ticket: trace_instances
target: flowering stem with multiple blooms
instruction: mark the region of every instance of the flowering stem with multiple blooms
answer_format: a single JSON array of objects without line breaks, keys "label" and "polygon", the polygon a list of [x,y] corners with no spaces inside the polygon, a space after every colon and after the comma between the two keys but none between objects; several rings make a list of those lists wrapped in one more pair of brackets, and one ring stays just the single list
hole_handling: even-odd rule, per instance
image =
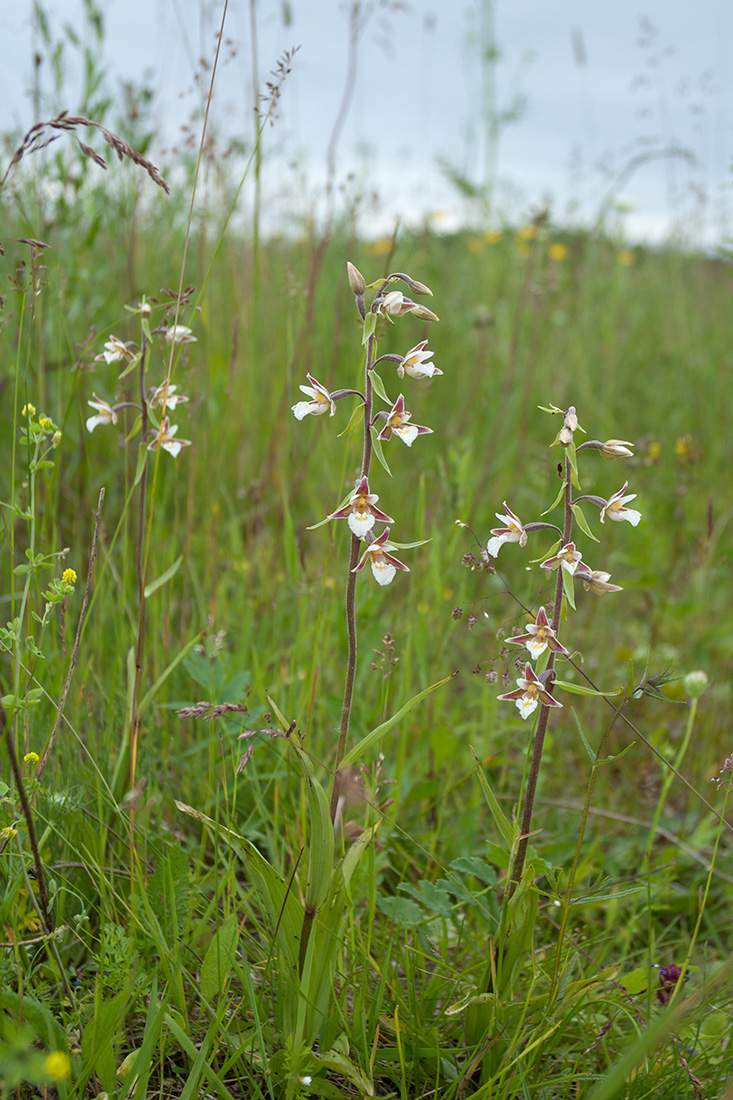
[{"label": "flowering stem with multiple blooms", "polygon": [[537,785],[551,710],[564,706],[554,696],[555,686],[577,691],[573,684],[557,681],[556,664],[558,659],[570,656],[559,640],[560,625],[568,607],[575,608],[574,579],[582,580],[585,590],[597,595],[622,590],[610,582],[610,574],[602,570],[593,570],[583,562],[583,555],[574,543],[574,526],[595,540],[581,508],[582,501],[595,504],[600,509],[600,520],[626,521],[636,527],[642,514],[625,506],[635,496],[626,494],[628,483],[609,498],[580,494],[577,454],[584,450],[597,450],[605,459],[631,457],[633,444],[622,440],[588,441],[575,445],[575,432],[582,431],[574,406],[564,410],[551,406],[543,411],[563,415],[563,425],[552,444],[563,447],[564,459],[558,469],[562,487],[553,505],[563,504],[563,527],[541,522],[526,524],[504,503],[505,512],[496,516],[507,525],[493,530],[487,548],[488,559],[496,559],[504,542],[526,546],[530,533],[540,529],[554,530],[559,537],[549,556],[540,561],[540,568],[556,571],[551,621],[543,606],[539,609],[535,622],[527,625],[525,633],[507,640],[509,644],[524,645],[533,661],[548,651],[544,671],[536,673],[528,660],[516,690],[498,696],[501,700],[513,701],[523,719],[539,710],[523,801],[519,833],[509,877],[508,896],[512,896],[522,880],[531,830]]},{"label": "flowering stem with multiple blooms", "polygon": [[[120,756],[114,787],[116,796],[122,792],[117,788],[127,768],[130,791],[134,789],[140,717],[139,713],[145,641],[147,540],[146,506],[148,493],[147,452],[164,449],[175,458],[190,441],[174,439],[178,427],[170,423],[168,411],[189,400],[165,379],[160,385],[146,388],[146,377],[153,334],[150,324],[152,311],[150,304],[144,300],[134,312],[139,315],[141,331],[140,344],[126,343],[113,336],[107,341],[103,352],[95,359],[108,363],[122,362],[120,381],[137,369],[137,401],[124,401],[112,405],[95,394],[88,403],[96,413],[86,420],[87,431],[93,432],[99,425],[117,425],[118,413],[127,408],[137,411],[137,418],[129,437],[140,433],[141,442],[135,479],[138,486],[138,514],[135,556],[135,564],[138,592],[138,621],[135,639],[134,675],[128,719],[127,742]],[[174,323],[170,328],[161,327],[155,330],[163,335],[169,347],[195,341],[190,329]]]},{"label": "flowering stem with multiple blooms", "polygon": [[[437,320],[436,314],[391,287],[400,280],[415,294],[430,294],[430,289],[402,272],[393,273],[368,287],[359,271],[350,262],[347,266],[349,282],[363,326],[365,357],[363,390],[344,389],[330,392],[316,379],[307,375],[309,385],[299,387],[311,400],[297,402],[292,411],[300,421],[308,415],[334,414],[336,403],[350,394],[362,400],[362,457],[355,489],[344,504],[326,518],[346,518],[351,532],[351,538],[345,600],[348,650],[344,692],[330,803],[331,819],[336,820],[339,801],[339,768],[345,755],[353,703],[357,658],[357,635],[355,603],[357,575],[369,562],[374,577],[380,585],[389,585],[398,570],[410,571],[392,552],[405,547],[389,542],[390,526],[376,536],[371,532],[376,522],[394,524],[392,518],[375,506],[379,496],[370,490],[369,479],[375,450],[382,465],[388,469],[382,454],[382,445],[395,435],[409,447],[419,435],[430,433],[431,429],[410,423],[411,413],[406,409],[403,393],[394,402],[388,398],[381,380],[374,369],[381,362],[395,362],[400,379],[406,375],[418,379],[442,374],[429,360],[433,354],[425,350],[427,341],[422,341],[403,356],[389,354],[376,358],[378,321],[383,319],[390,323],[395,318],[409,313],[418,320]],[[392,407],[388,411],[374,412],[374,393]],[[368,307],[364,298],[368,289],[376,291]]]}]

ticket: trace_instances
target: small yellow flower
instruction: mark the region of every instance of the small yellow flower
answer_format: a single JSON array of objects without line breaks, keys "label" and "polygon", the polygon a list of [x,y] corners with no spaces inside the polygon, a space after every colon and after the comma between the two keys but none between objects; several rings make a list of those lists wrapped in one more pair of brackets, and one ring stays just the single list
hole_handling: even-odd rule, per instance
[{"label": "small yellow flower", "polygon": [[501,231],[487,231],[484,235],[484,240],[489,244],[495,244],[501,241],[503,235]]},{"label": "small yellow flower", "polygon": [[548,247],[548,255],[551,260],[558,262],[564,261],[568,254],[568,250],[565,245],[558,243],[554,243]]},{"label": "small yellow flower", "polygon": [[693,453],[693,443],[691,435],[685,434],[677,439],[675,445],[675,453],[682,458],[687,459],[691,458]]},{"label": "small yellow flower", "polygon": [[62,576],[62,580],[64,584],[72,585],[76,583],[77,579],[77,575],[74,569],[68,568],[64,570]]},{"label": "small yellow flower", "polygon": [[51,419],[45,415],[40,417],[38,422],[40,427],[45,430],[49,430],[53,427],[53,423]]},{"label": "small yellow flower", "polygon": [[525,242],[534,240],[537,236],[537,226],[529,224],[522,227],[517,231],[516,235],[519,240]]},{"label": "small yellow flower", "polygon": [[370,244],[367,249],[368,253],[373,256],[380,256],[387,255],[390,251],[392,247],[392,238],[384,237]]},{"label": "small yellow flower", "polygon": [[24,405],[20,415],[26,416],[30,418],[34,416],[36,412],[35,406],[29,403]]},{"label": "small yellow flower", "polygon": [[627,250],[620,250],[616,256],[616,262],[622,266],[632,266],[635,262],[635,255],[633,251]]},{"label": "small yellow flower", "polygon": [[52,1077],[54,1081],[60,1082],[66,1079],[69,1075],[71,1068],[71,1064],[69,1056],[65,1052],[59,1051],[52,1051],[46,1057],[44,1067],[47,1074]]},{"label": "small yellow flower", "polygon": [[39,756],[36,752],[32,751],[24,755],[23,759],[24,763],[29,764],[37,764],[41,758]]},{"label": "small yellow flower", "polygon": [[646,458],[647,463],[652,464],[657,464],[659,461],[661,453],[661,443],[654,441],[649,444],[647,451]]},{"label": "small yellow flower", "polygon": [[11,839],[17,835],[17,829],[12,826],[6,826],[0,830],[0,839],[5,840]]},{"label": "small yellow flower", "polygon": [[62,434],[60,430],[56,430],[52,437],[51,442],[54,447],[58,447],[62,439]]}]

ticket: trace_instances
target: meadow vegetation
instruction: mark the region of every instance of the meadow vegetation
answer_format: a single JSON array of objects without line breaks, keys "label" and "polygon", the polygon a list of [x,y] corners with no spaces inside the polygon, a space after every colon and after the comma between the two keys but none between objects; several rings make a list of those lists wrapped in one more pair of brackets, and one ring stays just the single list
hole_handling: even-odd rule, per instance
[{"label": "meadow vegetation", "polygon": [[[104,177],[85,152],[56,144],[16,163],[3,188],[0,481],[2,570],[0,810],[0,1092],[4,1095],[143,1097],[723,1097],[730,1072],[731,828],[724,818],[729,779],[733,629],[731,556],[729,256],[640,246],[555,226],[546,212],[502,232],[411,230],[375,242],[344,217],[323,240],[313,227],[259,241],[225,223],[227,188],[197,209],[187,238],[190,175],[167,195],[126,155]],[[328,807],[342,713],[347,647],[344,605],[350,535],[339,520],[308,530],[340,507],[363,471],[361,430],[343,434],[354,407],[297,422],[290,410],[308,373],[332,390],[364,385],[363,321],[347,277],[347,260],[371,283],[397,270],[430,287],[438,323],[413,315],[377,319],[380,356],[427,341],[443,377],[396,381],[394,363],[380,371],[392,400],[402,387],[418,422],[434,429],[409,449],[389,443],[390,478],[378,464],[380,507],[399,518],[399,537],[423,544],[399,555],[410,568],[382,587],[366,568],[357,575],[355,612],[359,643],[348,749],[368,737],[356,766],[341,777],[342,810],[334,833]],[[593,505],[584,514],[602,549],[576,528],[577,545],[624,590],[595,597],[579,585],[561,640],[607,697],[556,692],[565,707],[550,716],[524,873],[511,887],[534,726],[498,695],[514,686],[520,650],[507,645],[553,597],[555,577],[538,567],[558,540],[540,529],[524,551],[508,544],[493,563],[485,551],[503,501],[527,523],[549,508],[569,470],[548,406],[575,410],[588,439],[633,440],[633,455],[613,461],[578,453],[583,493],[607,499],[628,479],[641,523],[600,525]],[[137,399],[168,372],[187,404],[155,410]],[[165,415],[190,444],[174,455],[155,445]],[[117,410],[88,431],[93,395]],[[164,338],[175,324],[188,327],[196,342]],[[292,946],[308,911],[315,931]],[[103,358],[112,335],[126,351]]]}]

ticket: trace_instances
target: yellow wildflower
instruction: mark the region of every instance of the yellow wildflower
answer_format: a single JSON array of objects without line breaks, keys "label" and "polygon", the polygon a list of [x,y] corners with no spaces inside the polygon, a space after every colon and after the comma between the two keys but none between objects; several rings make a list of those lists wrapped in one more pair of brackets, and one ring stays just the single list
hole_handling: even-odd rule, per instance
[{"label": "yellow wildflower", "polygon": [[46,1057],[44,1065],[45,1071],[55,1082],[60,1082],[66,1079],[69,1075],[71,1068],[71,1064],[69,1056],[64,1052],[56,1050],[49,1053]]},{"label": "yellow wildflower", "polygon": [[564,261],[568,254],[568,250],[566,246],[560,243],[552,243],[548,249],[548,255],[551,260],[558,262]]},{"label": "yellow wildflower", "polygon": [[72,585],[76,583],[77,579],[77,575],[74,569],[68,568],[64,570],[62,576],[62,580],[64,584]]},{"label": "yellow wildflower", "polygon": [[501,240],[503,235],[501,231],[487,231],[484,235],[484,240],[489,244],[493,244],[497,243]]},{"label": "yellow wildflower", "polygon": [[35,406],[29,403],[24,405],[20,415],[26,416],[30,418],[34,416],[36,412]]},{"label": "yellow wildflower", "polygon": [[368,253],[373,256],[380,256],[387,255],[390,251],[392,247],[392,238],[384,237],[370,244],[367,249]]},{"label": "yellow wildflower", "polygon": [[25,754],[23,758],[24,763],[29,764],[38,764],[40,757],[36,752],[32,751]]},{"label": "yellow wildflower", "polygon": [[40,427],[45,430],[50,430],[53,426],[53,422],[49,417],[44,415],[40,417],[38,422]]},{"label": "yellow wildflower", "polygon": [[516,236],[521,241],[533,241],[537,236],[537,226],[530,224],[528,224],[517,230]]},{"label": "yellow wildflower", "polygon": [[12,826],[6,826],[0,830],[0,839],[5,840],[11,839],[17,835],[17,829]]},{"label": "yellow wildflower", "polygon": [[616,256],[616,262],[622,266],[632,266],[635,262],[635,255],[633,251],[627,250],[620,250]]}]

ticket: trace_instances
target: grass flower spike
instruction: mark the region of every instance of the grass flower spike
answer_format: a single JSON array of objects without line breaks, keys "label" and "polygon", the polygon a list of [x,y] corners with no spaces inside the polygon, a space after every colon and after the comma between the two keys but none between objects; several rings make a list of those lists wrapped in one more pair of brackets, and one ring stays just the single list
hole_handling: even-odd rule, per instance
[{"label": "grass flower spike", "polygon": [[89,432],[93,432],[97,425],[117,424],[117,414],[113,408],[105,401],[93,394],[93,400],[88,400],[88,405],[97,410],[96,414],[90,417],[86,421],[86,427]]},{"label": "grass flower spike", "polygon": [[489,556],[496,558],[501,547],[505,543],[518,542],[521,547],[526,546],[528,536],[521,521],[509,508],[505,500],[504,502],[505,514],[495,513],[497,519],[504,522],[506,526],[490,530],[493,537],[488,540],[487,549]]},{"label": "grass flower spike", "polygon": [[330,417],[334,415],[336,410],[335,403],[329,391],[308,373],[307,378],[311,386],[299,385],[301,391],[313,399],[309,401],[300,401],[291,407],[297,420],[303,420],[306,415],[319,415],[329,412]]},{"label": "grass flower spike", "polygon": [[381,535],[368,545],[360,561],[353,571],[357,572],[364,567],[368,559],[373,575],[379,584],[383,586],[388,585],[393,579],[398,569],[409,572],[409,568],[393,556],[389,551],[396,548],[389,543],[389,527]]},{"label": "grass flower spike", "polygon": [[412,414],[405,410],[404,397],[400,395],[386,416],[386,425],[379,434],[378,438],[382,441],[388,441],[394,432],[407,446],[411,446],[415,439],[422,434],[431,434],[433,430],[428,427],[408,423]]},{"label": "grass flower spike", "polygon": [[554,652],[567,655],[569,651],[556,639],[555,632],[547,617],[545,608],[541,607],[537,615],[536,622],[531,624],[527,624],[527,633],[508,639],[506,644],[513,644],[524,645],[532,658],[536,659],[549,648]]},{"label": "grass flower spike", "polygon": [[608,518],[615,521],[627,521],[636,527],[643,516],[639,511],[625,507],[627,502],[636,499],[636,494],[624,495],[628,486],[627,481],[621,489],[610,498],[601,509],[600,519],[602,523]]},{"label": "grass flower spike", "polygon": [[555,700],[546,689],[543,682],[535,673],[531,666],[528,662],[525,666],[524,676],[516,679],[518,688],[514,691],[498,696],[498,700],[514,701],[523,719],[529,717],[537,708],[541,702],[544,706],[561,708],[563,704]]},{"label": "grass flower spike", "polygon": [[388,523],[394,523],[393,519],[374,506],[380,497],[370,491],[367,477],[363,477],[357,484],[354,493],[344,507],[329,515],[328,519],[346,518],[349,527],[353,534],[362,539],[377,521]]}]

